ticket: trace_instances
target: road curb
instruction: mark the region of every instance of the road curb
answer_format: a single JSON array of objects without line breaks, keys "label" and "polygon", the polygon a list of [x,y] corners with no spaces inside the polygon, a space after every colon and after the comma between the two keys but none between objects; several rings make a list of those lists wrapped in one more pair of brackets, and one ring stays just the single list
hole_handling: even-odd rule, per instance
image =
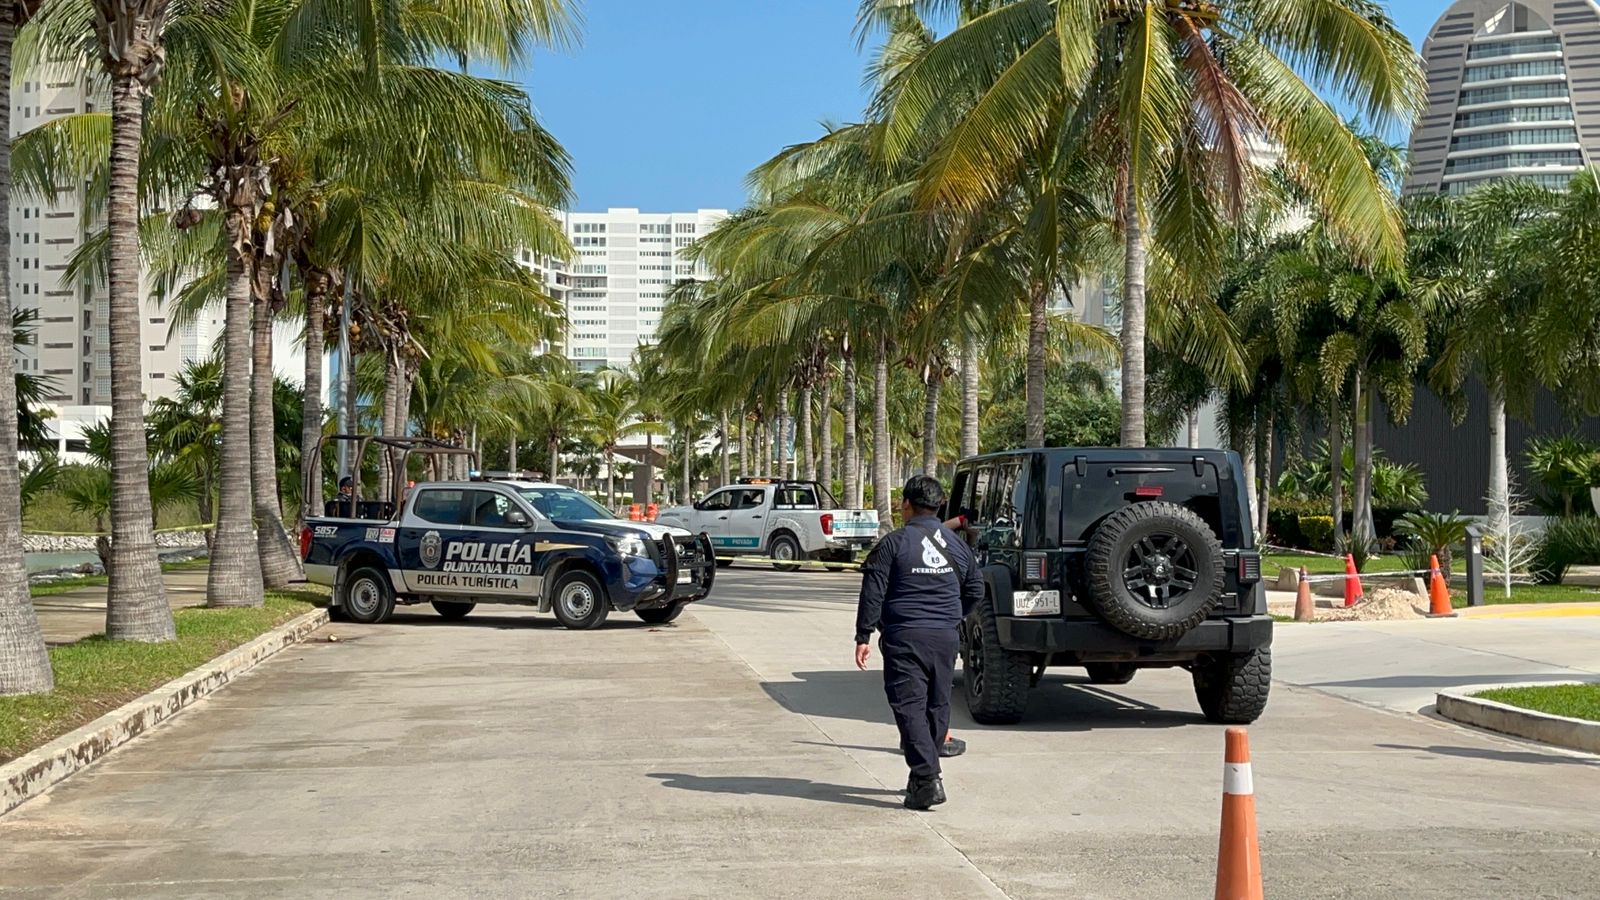
[{"label": "road curb", "polygon": [[1473,693],[1502,688],[1539,687],[1593,683],[1574,681],[1514,683],[1501,685],[1478,685],[1469,689],[1440,691],[1436,698],[1436,710],[1440,716],[1453,721],[1568,749],[1600,754],[1600,723],[1550,714],[1472,696],[1469,691]]},{"label": "road curb", "polygon": [[201,699],[227,686],[234,678],[286,648],[296,644],[328,621],[327,609],[316,609],[292,620],[89,723],[0,767],[0,817],[113,752],[124,744],[171,719]]}]

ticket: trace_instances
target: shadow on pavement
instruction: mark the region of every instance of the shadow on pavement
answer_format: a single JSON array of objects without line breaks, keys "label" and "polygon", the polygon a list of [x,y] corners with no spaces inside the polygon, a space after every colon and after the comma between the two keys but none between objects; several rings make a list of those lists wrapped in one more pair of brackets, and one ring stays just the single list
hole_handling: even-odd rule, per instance
[{"label": "shadow on pavement", "polygon": [[[503,629],[562,629],[560,622],[552,616],[484,614],[475,611],[463,619],[453,620],[446,619],[427,609],[418,609],[411,611],[396,611],[387,624],[417,627]],[[641,620],[631,613],[614,612],[596,631],[659,628],[671,626],[652,625]]]},{"label": "shadow on pavement", "polygon": [[1413,751],[1436,755],[1452,756],[1462,758],[1544,765],[1571,765],[1600,767],[1600,759],[1571,756],[1553,752],[1548,753],[1437,745],[1421,746],[1382,743],[1373,745],[1378,749]]},{"label": "shadow on pavement", "polygon": [[[1084,731],[1100,729],[1133,729],[1166,728],[1205,723],[1204,717],[1195,711],[1163,709],[1079,680],[1046,677],[1030,694],[1026,717],[1022,724],[1003,727],[1012,731]],[[881,673],[837,670],[792,673],[798,681],[762,682],[762,687],[772,698],[790,711],[809,716],[846,719],[888,724],[892,722],[883,691]],[[952,703],[952,728],[979,728],[967,714],[958,672]]]},{"label": "shadow on pavement", "polygon": [[679,773],[649,773],[648,777],[659,779],[665,787],[701,792],[747,795],[761,795],[785,797],[851,805],[885,808],[900,808],[901,804],[872,798],[876,796],[899,796],[899,791],[877,788],[866,788],[815,782],[808,779],[753,776],[704,777]]}]

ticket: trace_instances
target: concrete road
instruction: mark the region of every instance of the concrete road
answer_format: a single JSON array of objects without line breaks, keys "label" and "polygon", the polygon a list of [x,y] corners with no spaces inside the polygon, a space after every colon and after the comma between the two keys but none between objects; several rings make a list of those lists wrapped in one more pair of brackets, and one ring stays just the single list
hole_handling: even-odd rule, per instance
[{"label": "concrete road", "polygon": [[[904,774],[876,675],[849,669],[853,579],[845,575],[724,571],[715,598],[672,628],[648,628],[623,615],[596,633],[563,632],[550,621],[488,608],[456,625],[419,610],[383,627],[332,626],[341,642],[309,644],[275,659],[222,694],[0,822],[0,896],[11,897],[897,897],[1196,897],[1211,891],[1220,801],[1221,730],[1201,721],[1183,673],[1154,671],[1111,691],[1053,675],[1035,692],[1028,722],[1013,729],[975,729],[958,709],[957,728],[973,749],[946,767],[951,804],[928,814],[898,808]],[[1251,730],[1268,894],[1279,897],[1591,897],[1600,872],[1600,761],[1546,750],[1280,683],[1266,717]]]}]

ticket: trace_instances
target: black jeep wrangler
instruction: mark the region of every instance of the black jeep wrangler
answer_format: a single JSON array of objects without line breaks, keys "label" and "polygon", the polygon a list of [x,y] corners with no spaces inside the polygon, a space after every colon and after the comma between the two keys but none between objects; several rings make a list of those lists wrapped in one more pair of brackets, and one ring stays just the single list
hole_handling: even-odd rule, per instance
[{"label": "black jeep wrangler", "polygon": [[1209,721],[1248,724],[1263,713],[1270,685],[1272,627],[1237,453],[1180,449],[1053,449],[1002,452],[966,459],[958,465],[945,518],[965,515],[986,585],[986,596],[962,628],[963,685],[969,711],[980,724],[1013,724],[1023,719],[1029,690],[1050,666],[1083,666],[1094,684],[1124,684],[1141,668],[1181,666],[1191,671],[1198,702]]}]

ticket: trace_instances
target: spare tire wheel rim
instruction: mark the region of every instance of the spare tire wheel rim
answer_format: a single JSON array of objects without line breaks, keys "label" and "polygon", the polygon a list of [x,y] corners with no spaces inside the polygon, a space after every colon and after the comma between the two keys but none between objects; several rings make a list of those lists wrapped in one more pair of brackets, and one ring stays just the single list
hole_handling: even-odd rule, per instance
[{"label": "spare tire wheel rim", "polygon": [[1199,574],[1192,551],[1182,538],[1172,534],[1155,533],[1138,538],[1130,548],[1123,574],[1124,584],[1128,592],[1152,609],[1164,610],[1170,608],[1174,601],[1181,600],[1197,588]]},{"label": "spare tire wheel rim", "polygon": [[561,595],[561,601],[564,609],[575,619],[584,619],[592,613],[595,601],[593,593],[586,583],[578,581],[566,586]]},{"label": "spare tire wheel rim", "polygon": [[381,589],[371,578],[361,578],[352,583],[347,599],[346,604],[354,614],[363,617],[369,617],[375,614],[381,605]]}]

